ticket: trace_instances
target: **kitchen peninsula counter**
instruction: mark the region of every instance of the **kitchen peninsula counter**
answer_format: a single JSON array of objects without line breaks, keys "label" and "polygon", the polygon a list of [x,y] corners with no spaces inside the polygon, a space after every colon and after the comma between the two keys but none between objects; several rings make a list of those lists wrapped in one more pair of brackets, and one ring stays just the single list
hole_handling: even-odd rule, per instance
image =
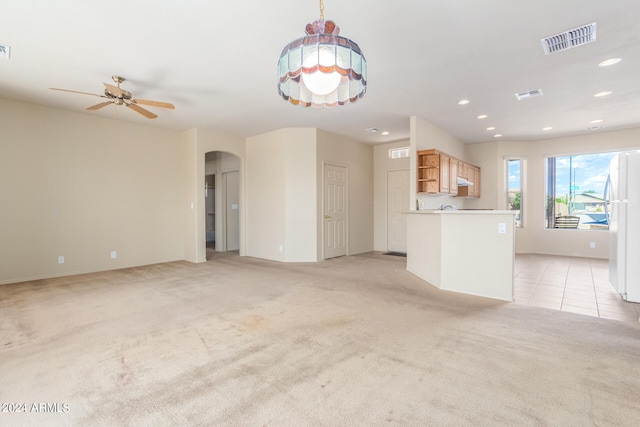
[{"label": "kitchen peninsula counter", "polygon": [[498,210],[417,210],[407,212],[407,270],[440,289],[509,301],[513,301],[513,286],[515,239],[514,211]]}]

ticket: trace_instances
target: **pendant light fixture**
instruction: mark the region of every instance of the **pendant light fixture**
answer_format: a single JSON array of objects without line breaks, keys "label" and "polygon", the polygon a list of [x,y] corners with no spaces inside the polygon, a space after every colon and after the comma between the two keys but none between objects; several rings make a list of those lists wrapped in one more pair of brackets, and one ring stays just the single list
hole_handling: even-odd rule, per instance
[{"label": "pendant light fixture", "polygon": [[332,21],[324,21],[324,1],[320,0],[320,19],[306,25],[306,35],[286,45],[280,57],[278,65],[279,74],[278,91],[281,97],[295,105],[320,108],[352,103],[363,97],[366,91],[366,61],[362,52],[355,42],[339,35],[339,27]]}]

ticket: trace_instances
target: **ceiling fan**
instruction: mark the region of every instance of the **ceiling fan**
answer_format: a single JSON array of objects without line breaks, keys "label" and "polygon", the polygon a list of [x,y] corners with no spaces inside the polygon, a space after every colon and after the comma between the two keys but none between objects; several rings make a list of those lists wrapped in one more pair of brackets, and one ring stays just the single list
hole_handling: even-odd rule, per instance
[{"label": "ceiling fan", "polygon": [[139,104],[163,108],[172,109],[176,108],[173,104],[163,102],[132,98],[132,94],[130,92],[120,88],[120,83],[126,81],[124,77],[114,75],[112,78],[116,86],[104,82],[105,89],[104,94],[95,94],[70,90],[54,88],[49,89],[54,90],[96,96],[107,100],[87,108],[87,110],[97,110],[111,104],[120,105],[124,105],[150,119],[158,117],[157,115],[140,106]]}]

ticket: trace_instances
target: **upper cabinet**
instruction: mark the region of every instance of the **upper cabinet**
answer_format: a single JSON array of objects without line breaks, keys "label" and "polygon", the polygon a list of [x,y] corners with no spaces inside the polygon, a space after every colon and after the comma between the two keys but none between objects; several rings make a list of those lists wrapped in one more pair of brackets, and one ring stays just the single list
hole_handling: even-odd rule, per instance
[{"label": "upper cabinet", "polygon": [[417,193],[429,193],[434,194],[441,193],[440,182],[440,154],[434,150],[425,150],[417,152]]},{"label": "upper cabinet", "polygon": [[451,194],[458,197],[480,197],[480,168],[469,164],[434,149],[422,150],[417,152],[417,194]]}]

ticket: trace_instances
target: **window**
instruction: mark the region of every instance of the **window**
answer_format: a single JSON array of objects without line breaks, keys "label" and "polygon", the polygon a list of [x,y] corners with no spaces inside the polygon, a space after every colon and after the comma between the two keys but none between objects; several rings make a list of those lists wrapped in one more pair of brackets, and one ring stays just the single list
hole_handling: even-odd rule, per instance
[{"label": "window", "polygon": [[410,148],[408,147],[402,147],[404,148],[400,148],[390,149],[388,150],[388,154],[390,159],[396,159],[409,157],[410,152]]},{"label": "window", "polygon": [[522,179],[523,161],[520,159],[507,159],[507,201],[506,199],[507,210],[516,211],[515,222],[516,227],[522,227],[522,216],[523,190]]},{"label": "window", "polygon": [[609,166],[611,159],[618,153],[612,151],[611,153],[585,154],[546,158],[546,228],[599,229],[608,229],[607,207],[605,203],[605,189],[609,172]]}]

